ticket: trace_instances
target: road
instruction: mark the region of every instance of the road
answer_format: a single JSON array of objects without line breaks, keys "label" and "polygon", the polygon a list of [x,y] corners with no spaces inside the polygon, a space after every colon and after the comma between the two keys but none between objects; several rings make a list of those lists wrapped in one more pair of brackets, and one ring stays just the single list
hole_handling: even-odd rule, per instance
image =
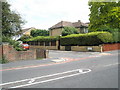
[{"label": "road", "polygon": [[[118,65],[119,67],[118,60],[118,55],[119,55],[118,51],[105,52],[101,53],[95,52],[81,52],[63,51],[50,51],[50,58],[44,60],[44,63],[43,62],[42,60],[38,62],[39,61],[35,61],[34,60],[34,64],[29,64],[33,62],[33,61],[27,61],[29,62],[25,65],[18,68],[19,67],[9,67],[11,68],[4,67],[6,65],[3,65],[3,68],[0,72],[2,72],[2,84],[0,84],[1,87],[6,88],[118,88]],[[43,64],[39,65],[41,61],[42,63]],[[45,62],[49,62],[47,63],[45,63]]]}]

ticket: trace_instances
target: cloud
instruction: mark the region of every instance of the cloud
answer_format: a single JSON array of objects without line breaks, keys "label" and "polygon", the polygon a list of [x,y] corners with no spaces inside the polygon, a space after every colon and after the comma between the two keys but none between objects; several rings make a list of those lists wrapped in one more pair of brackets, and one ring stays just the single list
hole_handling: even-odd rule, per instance
[{"label": "cloud", "polygon": [[74,22],[75,21],[80,20],[84,22],[88,22],[89,21],[89,17],[88,16],[90,12],[88,8],[88,0],[9,0],[10,4],[12,5],[11,8],[16,11],[20,13],[23,18],[27,21],[26,25],[23,27],[33,27],[46,29],[50,27],[58,22],[62,20]]}]

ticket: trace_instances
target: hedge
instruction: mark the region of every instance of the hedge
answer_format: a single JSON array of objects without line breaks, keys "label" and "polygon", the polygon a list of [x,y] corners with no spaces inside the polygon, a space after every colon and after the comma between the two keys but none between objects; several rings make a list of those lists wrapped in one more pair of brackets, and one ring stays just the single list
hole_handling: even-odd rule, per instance
[{"label": "hedge", "polygon": [[63,46],[74,46],[78,45],[81,46],[85,45],[86,46],[99,45],[105,43],[112,43],[113,41],[113,37],[111,33],[107,32],[90,32],[92,33],[80,34],[74,34],[66,36],[65,36],[60,39],[62,47]]},{"label": "hedge", "polygon": [[59,37],[49,36],[36,36],[38,37],[34,37],[24,40],[24,42],[35,41],[45,41],[43,42],[50,41],[55,41],[59,39]]},{"label": "hedge", "polygon": [[113,42],[116,43],[120,43],[120,32],[114,32],[110,33],[113,35]]}]

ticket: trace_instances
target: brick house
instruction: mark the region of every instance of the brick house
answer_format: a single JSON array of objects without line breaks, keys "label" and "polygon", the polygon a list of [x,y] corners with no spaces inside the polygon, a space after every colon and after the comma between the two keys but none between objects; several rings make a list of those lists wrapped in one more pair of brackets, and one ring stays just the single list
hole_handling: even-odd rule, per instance
[{"label": "brick house", "polygon": [[62,33],[62,31],[64,27],[73,27],[77,28],[79,33],[88,33],[88,24],[90,23],[84,23],[79,20],[77,21],[79,22],[74,22],[62,21],[56,24],[49,28],[49,32],[50,36],[60,36]]}]

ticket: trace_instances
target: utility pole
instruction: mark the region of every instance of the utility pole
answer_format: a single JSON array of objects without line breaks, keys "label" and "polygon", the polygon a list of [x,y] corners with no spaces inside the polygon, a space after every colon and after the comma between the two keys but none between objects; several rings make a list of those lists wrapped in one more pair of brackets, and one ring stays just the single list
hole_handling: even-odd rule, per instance
[{"label": "utility pole", "polygon": [[3,58],[3,54],[4,56],[3,51],[3,41],[1,45],[2,45],[2,61],[4,57]]}]

